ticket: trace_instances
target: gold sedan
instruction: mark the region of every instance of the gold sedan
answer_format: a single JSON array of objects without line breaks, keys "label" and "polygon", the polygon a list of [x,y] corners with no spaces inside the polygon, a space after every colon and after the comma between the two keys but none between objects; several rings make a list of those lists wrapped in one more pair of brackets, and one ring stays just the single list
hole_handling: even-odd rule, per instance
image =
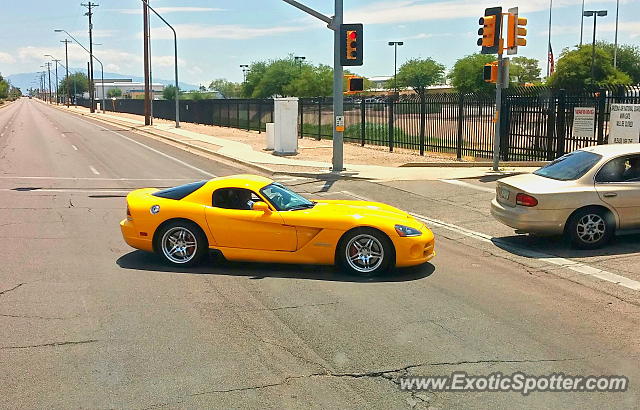
[{"label": "gold sedan", "polygon": [[596,249],[609,242],[617,230],[640,229],[640,144],[612,144],[581,149],[565,155],[532,173],[505,178],[497,182],[496,196],[491,205],[491,213],[500,222],[515,229],[517,233],[529,233],[547,235],[565,234],[575,247],[583,249]]}]

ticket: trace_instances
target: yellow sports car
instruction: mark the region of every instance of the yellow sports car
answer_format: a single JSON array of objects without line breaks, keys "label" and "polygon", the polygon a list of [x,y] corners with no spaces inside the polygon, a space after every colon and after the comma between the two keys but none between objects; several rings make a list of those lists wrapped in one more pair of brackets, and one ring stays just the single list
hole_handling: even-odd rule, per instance
[{"label": "yellow sports car", "polygon": [[353,274],[368,276],[377,274],[392,266],[403,267],[422,264],[434,257],[434,235],[426,226],[405,212],[391,206],[376,202],[324,200],[311,201],[270,179],[252,175],[238,175],[187,184],[163,190],[148,188],[133,191],[127,197],[127,218],[120,223],[124,239],[131,247],[157,253],[171,265],[189,266],[201,261],[210,249],[219,250],[227,260],[241,261],[313,264],[337,264]]}]

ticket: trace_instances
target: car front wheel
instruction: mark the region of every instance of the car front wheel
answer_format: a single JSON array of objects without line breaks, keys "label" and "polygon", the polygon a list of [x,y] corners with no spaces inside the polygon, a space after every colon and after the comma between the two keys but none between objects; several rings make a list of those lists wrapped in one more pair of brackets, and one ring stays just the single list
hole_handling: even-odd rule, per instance
[{"label": "car front wheel", "polygon": [[574,214],[570,220],[567,227],[567,234],[573,246],[580,249],[597,249],[607,244],[613,236],[615,225],[615,221],[610,213],[600,209],[583,209]]},{"label": "car front wheel", "polygon": [[168,224],[161,228],[156,238],[156,251],[165,261],[174,266],[193,266],[200,262],[206,254],[208,247],[206,238],[199,227],[193,223],[185,221],[176,221]]},{"label": "car front wheel", "polygon": [[360,276],[374,276],[388,269],[393,259],[393,247],[388,238],[381,233],[375,230],[367,228],[360,228],[347,233],[340,243],[338,251],[338,260],[343,269],[352,274]]}]

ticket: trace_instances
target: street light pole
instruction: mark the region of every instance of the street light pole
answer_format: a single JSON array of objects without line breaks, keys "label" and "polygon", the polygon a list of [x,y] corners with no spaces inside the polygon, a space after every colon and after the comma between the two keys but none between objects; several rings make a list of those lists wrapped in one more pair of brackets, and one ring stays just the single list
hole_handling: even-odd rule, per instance
[{"label": "street light pole", "polygon": [[67,102],[66,104],[67,108],[69,107],[70,93],[69,75],[69,71],[68,66],[69,68],[68,59],[68,43],[71,42],[67,39],[66,39],[61,41],[61,42],[65,44],[65,57],[66,77],[67,98]]},{"label": "street light pole", "polygon": [[50,70],[51,64],[52,63],[48,62],[46,63],[45,63],[47,67],[48,73],[49,99],[49,103],[52,104],[52,97],[51,78],[51,74]]},{"label": "street light pole", "polygon": [[584,17],[589,17],[593,16],[594,20],[593,29],[592,52],[591,67],[591,77],[592,85],[595,84],[595,50],[597,19],[597,17],[604,17],[608,14],[606,10],[588,10],[583,13]]},{"label": "street light pole", "polygon": [[[64,32],[70,37],[81,47],[87,52],[88,52],[94,61],[94,59],[101,65],[101,74],[102,82],[101,86],[102,94],[102,112],[105,113],[104,105],[105,107],[105,100],[104,77],[104,67],[102,62],[96,56],[91,54],[90,50],[89,50],[83,45],[78,40],[65,30],[59,29],[55,29],[54,32]],[[92,96],[94,90],[92,89],[90,93]],[[74,88],[75,86],[75,80],[74,82]]]},{"label": "street light pole", "polygon": [[175,80],[176,95],[175,98],[175,116],[176,128],[180,128],[179,111],[179,90],[178,67],[178,55],[177,34],[174,28],[154,9],[150,6],[148,4],[145,0],[141,0],[146,6],[151,11],[170,28],[173,33],[174,37],[174,46]]},{"label": "street light pole", "polygon": [[584,18],[584,12],[585,0],[582,0],[581,17],[580,39],[580,44],[579,42],[580,47],[582,46],[583,42],[583,36]]},{"label": "street light pole", "polygon": [[401,46],[405,43],[401,42],[388,42],[388,45],[394,47],[394,86],[396,97],[399,96],[399,91],[397,83],[397,46]]},{"label": "street light pole", "polygon": [[55,92],[56,100],[56,104],[60,105],[59,104],[59,97],[58,93],[59,89],[58,70],[58,63],[62,60],[57,59],[53,56],[46,53],[45,57],[50,57],[55,63],[55,82],[56,88]]}]

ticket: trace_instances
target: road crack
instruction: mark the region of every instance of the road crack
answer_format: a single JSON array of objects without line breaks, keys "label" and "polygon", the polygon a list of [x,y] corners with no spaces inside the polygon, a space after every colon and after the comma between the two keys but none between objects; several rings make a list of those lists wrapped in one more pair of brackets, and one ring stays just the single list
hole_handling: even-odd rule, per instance
[{"label": "road crack", "polygon": [[20,287],[26,284],[27,283],[19,283],[19,284],[15,286],[12,288],[6,290],[0,291],[0,295],[2,295],[9,292],[19,288]]},{"label": "road crack", "polygon": [[35,345],[13,346],[0,346],[0,349],[4,350],[15,349],[24,349],[46,347],[54,347],[72,345],[87,344],[92,343],[99,342],[99,340],[93,339],[87,339],[89,340],[73,341],[54,342],[48,343]]}]

